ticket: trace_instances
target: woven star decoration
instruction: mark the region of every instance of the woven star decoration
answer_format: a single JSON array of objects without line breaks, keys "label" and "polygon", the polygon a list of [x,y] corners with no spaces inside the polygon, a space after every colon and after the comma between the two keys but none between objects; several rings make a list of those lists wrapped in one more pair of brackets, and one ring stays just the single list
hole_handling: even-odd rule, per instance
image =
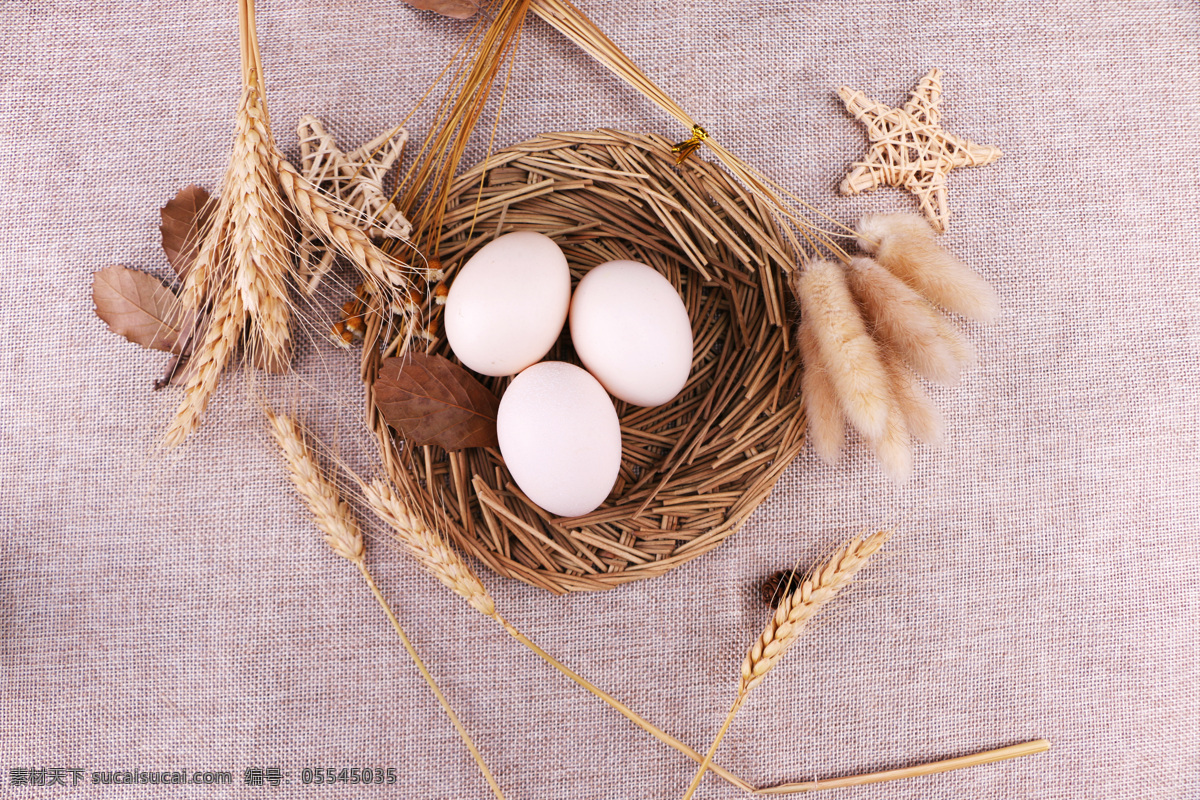
[{"label": "woven star decoration", "polygon": [[[362,229],[373,238],[406,238],[411,232],[411,224],[391,202],[383,187],[384,176],[400,158],[408,138],[407,131],[399,127],[391,129],[354,150],[344,153],[316,117],[307,114],[301,118],[297,129],[301,154],[301,172],[312,183],[337,201],[338,208],[348,221]],[[332,265],[335,255],[310,231],[300,242],[301,269],[306,280],[306,290],[311,294]]]},{"label": "woven star decoration", "polygon": [[1003,155],[998,147],[981,145],[946,132],[939,126],[941,94],[941,69],[933,68],[925,75],[902,107],[893,108],[869,99],[864,93],[844,86],[837,92],[850,113],[866,126],[871,145],[864,160],[857,163],[840,184],[842,194],[856,194],[884,185],[903,188],[916,195],[921,210],[938,231],[944,232],[950,215],[947,203],[946,176],[955,167],[987,165]]}]

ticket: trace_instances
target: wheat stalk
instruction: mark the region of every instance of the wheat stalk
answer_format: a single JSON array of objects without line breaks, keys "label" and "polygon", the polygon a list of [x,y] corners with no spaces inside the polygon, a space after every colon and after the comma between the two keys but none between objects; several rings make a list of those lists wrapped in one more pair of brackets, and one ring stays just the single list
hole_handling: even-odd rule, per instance
[{"label": "wheat stalk", "polygon": [[[486,589],[458,552],[453,549],[438,532],[430,528],[405,500],[399,496],[390,484],[379,478],[367,483],[360,482],[368,504],[380,519],[391,527],[395,537],[431,575],[478,611],[501,625],[505,632],[572,681],[616,710],[644,731],[697,762],[703,761],[700,754],[681,741],[660,730],[623,703],[597,687],[548,653],[501,616]],[[722,767],[712,763],[712,770],[731,783],[746,791],[755,790],[751,785]]]},{"label": "wheat stalk", "polygon": [[164,437],[164,446],[171,448],[176,447],[198,428],[210,398],[245,326],[245,313],[240,293],[231,282],[225,287],[214,308],[205,336],[192,355],[190,362],[191,371],[185,390],[185,396]]},{"label": "wheat stalk", "polygon": [[238,112],[237,126],[225,190],[230,199],[231,227],[231,255],[236,269],[235,280],[245,306],[272,358],[285,364],[290,344],[290,304],[287,298],[287,277],[292,271],[291,241],[284,220],[271,162],[272,138],[266,119],[257,76],[251,73],[244,89]]},{"label": "wheat stalk", "polygon": [[312,450],[293,418],[265,409],[273,437],[280,448],[294,484],[313,515],[326,543],[334,553],[355,565],[396,631],[404,647],[462,739],[498,800],[504,800],[504,796],[478,750],[407,636],[373,579],[365,563],[365,551],[362,531],[348,504],[342,499],[336,487],[317,463]]},{"label": "wheat stalk", "polygon": [[281,187],[303,223],[346,257],[360,270],[367,281],[385,286],[405,286],[409,283],[407,267],[389,256],[377,247],[364,232],[336,210],[335,206],[323,196],[319,189],[297,171],[295,167],[276,151],[273,155],[273,161]]},{"label": "wheat stalk", "polygon": [[684,796],[684,800],[692,797],[733,719],[751,691],[759,685],[797,640],[809,621],[843,589],[866,564],[869,558],[889,540],[892,531],[886,529],[864,538],[860,535],[839,547],[829,559],[811,570],[808,577],[792,592],[784,595],[763,632],[751,647],[742,663],[737,695],[714,740]]},{"label": "wheat stalk", "polygon": [[212,305],[203,339],[191,358],[191,372],[184,399],[164,437],[164,446],[176,447],[198,428],[208,402],[247,325],[247,314],[251,324],[251,342],[261,343],[273,365],[285,365],[289,357],[291,307],[286,283],[292,271],[291,241],[284,218],[283,206],[272,168],[273,139],[263,95],[262,70],[256,35],[252,0],[239,0],[238,6],[243,91],[239,103],[233,143],[222,193],[182,287],[180,302],[200,317]]},{"label": "wheat stalk", "polygon": [[787,794],[850,787],[930,775],[1046,752],[1051,746],[1049,740],[1039,739],[1023,743],[949,759],[903,768],[823,780],[818,780],[784,784],[756,790],[757,794],[768,795]]}]

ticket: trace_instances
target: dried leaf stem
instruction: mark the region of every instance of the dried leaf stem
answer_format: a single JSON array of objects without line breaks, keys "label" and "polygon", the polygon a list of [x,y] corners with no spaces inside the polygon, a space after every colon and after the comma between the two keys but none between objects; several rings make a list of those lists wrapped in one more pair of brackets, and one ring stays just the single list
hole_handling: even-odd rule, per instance
[{"label": "dried leaf stem", "polygon": [[837,549],[830,558],[813,569],[808,577],[791,593],[784,596],[764,631],[752,646],[743,662],[737,695],[696,774],[682,799],[689,800],[696,790],[733,719],[751,691],[758,686],[796,641],[810,620],[844,588],[891,536],[891,530],[878,532],[867,537],[857,536]]},{"label": "dried leaf stem", "polygon": [[362,531],[348,504],[342,499],[336,487],[317,463],[312,451],[293,418],[266,409],[272,434],[280,448],[294,484],[312,513],[326,543],[334,553],[355,565],[399,637],[403,646],[452,723],[498,800],[504,800],[504,795],[485,763],[482,756],[410,641],[373,579],[366,565]]}]

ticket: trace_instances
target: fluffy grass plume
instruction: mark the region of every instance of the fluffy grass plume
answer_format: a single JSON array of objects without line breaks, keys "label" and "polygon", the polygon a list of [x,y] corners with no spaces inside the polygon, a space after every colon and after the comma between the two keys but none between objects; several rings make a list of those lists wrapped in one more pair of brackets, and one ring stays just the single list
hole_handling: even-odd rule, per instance
[{"label": "fluffy grass plume", "polygon": [[868,441],[885,474],[897,484],[904,484],[912,474],[913,458],[911,440],[907,421],[902,410],[893,397],[886,420],[883,432],[878,436],[867,436]]},{"label": "fluffy grass plume", "polygon": [[824,365],[820,359],[818,345],[810,323],[805,317],[797,328],[797,340],[804,367],[802,378],[802,390],[804,406],[807,417],[809,437],[818,456],[827,463],[832,464],[838,460],[845,440],[845,421],[836,392]]},{"label": "fluffy grass plume", "polygon": [[896,407],[903,416],[912,437],[931,445],[936,446],[942,443],[944,435],[944,421],[940,412],[932,402],[911,370],[906,367],[895,353],[884,349],[883,354],[884,362],[888,372]]},{"label": "fluffy grass plume", "polygon": [[868,332],[847,284],[845,270],[839,263],[818,259],[792,275],[793,289],[800,302],[802,317],[808,320],[817,344],[819,357],[838,396],[843,412],[852,424],[866,437],[875,439],[884,435],[890,403],[890,392],[887,374],[879,355],[878,347]]},{"label": "fluffy grass plume", "polygon": [[966,317],[986,323],[994,322],[1000,313],[998,296],[990,285],[955,256],[937,243],[934,231],[923,217],[915,214],[877,214],[864,216],[857,226],[858,242],[864,251],[874,255],[877,261],[935,304]]},{"label": "fluffy grass plume", "polygon": [[911,287],[871,258],[857,257],[850,260],[847,275],[852,290],[872,323],[874,336],[902,357],[924,378],[945,385],[953,385],[959,380],[962,370],[974,363],[974,349],[949,325],[944,317]]}]

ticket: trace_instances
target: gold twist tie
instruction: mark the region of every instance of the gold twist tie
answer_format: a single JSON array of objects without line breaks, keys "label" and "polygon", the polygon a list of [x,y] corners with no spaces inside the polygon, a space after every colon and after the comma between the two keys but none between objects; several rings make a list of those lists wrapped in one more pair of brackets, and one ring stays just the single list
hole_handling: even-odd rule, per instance
[{"label": "gold twist tie", "polygon": [[701,147],[707,136],[707,132],[698,124],[693,124],[690,138],[672,146],[671,152],[676,154],[676,164],[680,165],[694,152]]}]

